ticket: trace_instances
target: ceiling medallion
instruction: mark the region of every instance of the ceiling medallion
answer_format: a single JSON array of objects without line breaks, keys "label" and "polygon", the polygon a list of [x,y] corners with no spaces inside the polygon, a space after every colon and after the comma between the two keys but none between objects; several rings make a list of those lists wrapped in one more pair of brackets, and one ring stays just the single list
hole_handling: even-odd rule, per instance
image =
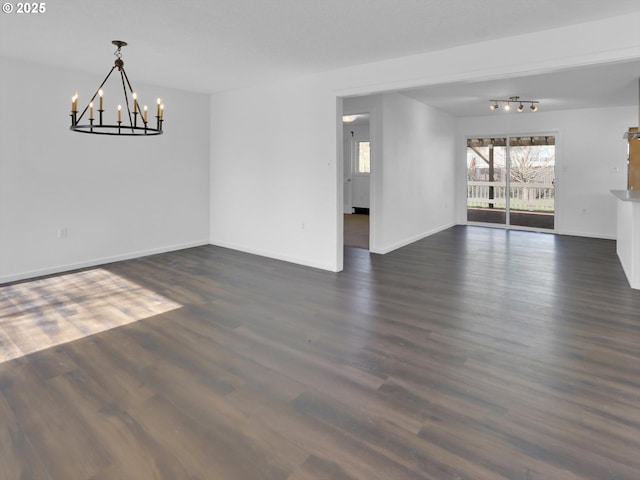
[{"label": "ceiling medallion", "polygon": [[[118,39],[111,42],[118,47],[114,53],[116,57],[114,65],[78,117],[78,94],[76,93],[72,96],[71,123],[70,130],[83,133],[107,135],[143,136],[159,135],[163,133],[162,127],[164,119],[164,105],[160,98],[157,99],[155,121],[152,125],[148,120],[148,108],[145,104],[141,110],[138,97],[131,85],[124,68],[124,63],[120,49],[128,44]],[[104,93],[102,89],[113,72],[117,67],[122,81],[124,111],[122,103],[117,105],[117,122],[109,124],[104,122]],[[95,117],[94,102],[98,96],[97,121]],[[83,125],[82,120],[88,111],[88,119]]]}]

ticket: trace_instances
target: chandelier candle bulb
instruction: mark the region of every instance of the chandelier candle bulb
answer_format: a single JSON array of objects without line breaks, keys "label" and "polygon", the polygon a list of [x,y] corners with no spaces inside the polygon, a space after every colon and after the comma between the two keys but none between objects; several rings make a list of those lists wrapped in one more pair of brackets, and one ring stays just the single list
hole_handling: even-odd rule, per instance
[{"label": "chandelier candle bulb", "polygon": [[77,92],[72,96],[72,112],[74,112],[74,113],[78,111],[77,108],[78,95]]},{"label": "chandelier candle bulb", "polygon": [[157,98],[157,117],[160,117],[160,112],[161,98]]},{"label": "chandelier candle bulb", "polygon": [[138,109],[137,108],[137,94],[134,92],[132,95],[133,100],[134,112],[135,113],[137,113]]},{"label": "chandelier candle bulb", "polygon": [[90,102],[89,107],[89,119],[92,120],[94,119],[94,113],[93,104],[94,103]]},{"label": "chandelier candle bulb", "polygon": [[144,105],[143,110],[144,113],[143,114],[144,123],[146,124],[148,120],[147,119],[148,117],[147,112],[148,114],[148,109],[147,105]]},{"label": "chandelier candle bulb", "polygon": [[122,106],[120,105],[119,104],[117,108],[118,112],[118,121],[120,124],[121,120],[121,112]]},{"label": "chandelier candle bulb", "polygon": [[159,116],[162,121],[163,118],[164,104],[161,104],[160,107],[160,114]]},{"label": "chandelier candle bulb", "polygon": [[101,89],[99,89],[99,110],[102,111],[103,109],[103,90]]}]

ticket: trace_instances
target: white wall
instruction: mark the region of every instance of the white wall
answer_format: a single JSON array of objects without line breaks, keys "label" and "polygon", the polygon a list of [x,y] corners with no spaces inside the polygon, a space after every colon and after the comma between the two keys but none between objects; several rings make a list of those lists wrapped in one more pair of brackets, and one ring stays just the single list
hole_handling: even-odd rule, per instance
[{"label": "white wall", "polygon": [[[636,121],[637,107],[628,107],[570,110],[569,111],[501,114],[459,119],[458,124],[457,187],[458,198],[464,199],[466,194],[465,149],[467,136],[525,135],[543,133],[556,134],[556,231],[562,234],[606,238],[616,238],[616,200],[609,190],[626,188],[627,174],[627,143],[621,136]],[[466,213],[464,201],[458,203],[457,214],[458,223],[466,223]]]},{"label": "white wall", "polygon": [[[386,253],[453,225],[455,221],[455,166],[456,150],[455,119],[451,116],[398,93],[385,94],[343,99],[344,109],[354,113],[359,111],[372,112],[370,126],[365,129],[354,129],[355,137],[369,139],[373,131],[377,133],[372,140],[372,167],[371,182],[374,186],[371,196],[376,208],[371,209],[371,232],[370,251],[377,253]],[[344,136],[347,141],[350,137],[350,129],[347,124],[344,128]],[[350,158],[345,153],[344,162]]]},{"label": "white wall", "polygon": [[[79,107],[83,107],[104,77],[25,62],[0,58],[0,231],[0,282],[8,281],[162,251],[208,243],[209,111],[208,96],[135,83],[135,76],[128,72],[141,100],[152,105],[158,95],[166,102],[165,135],[146,138],[112,137],[74,133],[69,130],[71,95],[77,90],[80,96]],[[115,112],[114,98],[105,98],[105,108]],[[58,238],[58,229],[66,227],[67,238]]]},{"label": "white wall", "polygon": [[211,173],[210,186],[211,198],[210,241],[214,244],[330,270],[341,260],[342,248],[336,249],[337,233],[343,222],[343,186],[336,173],[338,158],[342,158],[342,125],[337,116],[336,97],[315,77],[213,95],[211,99]]},{"label": "white wall", "polygon": [[[638,15],[629,15],[504,39],[484,42],[430,53],[346,68],[303,78],[213,95],[211,104],[212,132],[211,167],[211,243],[333,270],[342,270],[342,219],[343,211],[341,102],[335,98],[376,93],[409,87],[468,80],[478,80],[540,72],[566,67],[637,58],[640,44],[637,33]],[[372,213],[387,201],[381,183],[387,174],[378,166],[381,177],[372,177]],[[393,246],[395,238],[383,236],[378,241],[376,231],[387,231],[372,217],[371,245],[385,249]],[[372,123],[372,142],[383,133]],[[618,154],[606,151],[607,156]]]},{"label": "white wall", "polygon": [[377,253],[385,253],[453,225],[455,221],[455,189],[455,119],[451,116],[398,93],[383,94],[383,111],[382,194],[382,211],[377,226],[377,242],[370,250]]}]

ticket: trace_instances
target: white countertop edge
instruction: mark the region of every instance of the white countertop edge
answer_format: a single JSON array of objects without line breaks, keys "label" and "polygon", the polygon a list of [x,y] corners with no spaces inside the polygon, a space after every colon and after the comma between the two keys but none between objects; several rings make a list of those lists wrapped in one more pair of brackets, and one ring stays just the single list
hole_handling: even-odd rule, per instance
[{"label": "white countertop edge", "polygon": [[620,200],[630,202],[636,202],[640,203],[640,190],[611,190],[611,193],[616,196]]}]

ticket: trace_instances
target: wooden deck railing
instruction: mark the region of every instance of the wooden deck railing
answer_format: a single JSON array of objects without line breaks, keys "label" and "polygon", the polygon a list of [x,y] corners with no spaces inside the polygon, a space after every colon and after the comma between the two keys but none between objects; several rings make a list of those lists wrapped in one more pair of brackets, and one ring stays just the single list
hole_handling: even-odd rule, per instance
[{"label": "wooden deck railing", "polygon": [[[510,183],[510,193],[509,198],[510,209],[515,210],[538,211],[554,211],[554,201],[555,189],[553,184],[541,183]],[[467,181],[467,207],[483,207],[506,208],[507,189],[504,182]],[[493,192],[492,198],[490,198],[491,188]]]}]

